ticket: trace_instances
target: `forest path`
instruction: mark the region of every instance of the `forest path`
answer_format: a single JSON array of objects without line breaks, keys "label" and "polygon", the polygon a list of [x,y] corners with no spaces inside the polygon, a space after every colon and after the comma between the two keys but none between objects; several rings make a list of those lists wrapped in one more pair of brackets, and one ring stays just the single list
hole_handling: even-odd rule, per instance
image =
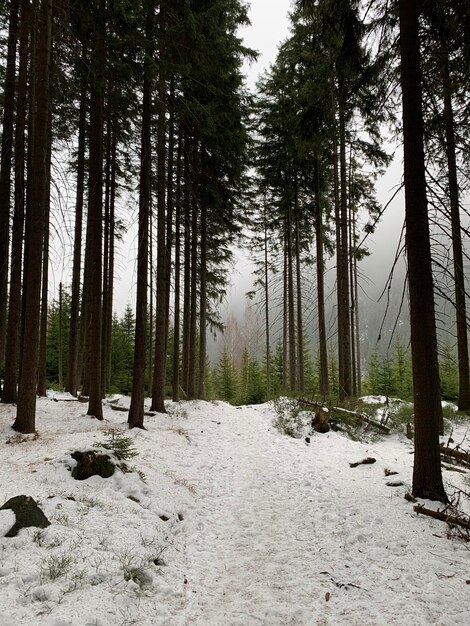
[{"label": "forest path", "polygon": [[[308,510],[313,504],[307,483],[312,484],[307,477],[301,477],[299,458],[305,451],[299,448],[299,442],[285,438],[280,446],[280,440],[261,429],[255,410],[239,409],[235,420],[220,414],[220,424],[211,422],[205,426],[208,446],[204,450],[200,444],[190,463],[197,475],[207,477],[196,486],[199,497],[195,502],[194,513],[188,520],[187,557],[188,598],[187,623],[255,624],[300,623],[304,612],[302,605],[310,602],[311,586],[307,573],[303,589],[296,588],[298,577],[292,577],[292,571],[303,570],[304,563],[314,561],[313,520]],[[302,604],[292,611],[292,602],[295,597],[297,605],[302,597]],[[278,458],[282,454],[288,462]],[[302,480],[304,488],[298,489]]]},{"label": "forest path", "polygon": [[[175,615],[175,625],[245,626],[258,625],[346,625],[464,623],[466,618],[440,616],[437,589],[440,583],[433,572],[422,571],[419,565],[419,541],[413,547],[413,536],[424,531],[411,517],[411,507],[401,499],[404,494],[385,486],[384,468],[391,466],[406,473],[411,468],[397,467],[396,446],[403,443],[391,441],[385,458],[371,446],[351,441],[334,433],[312,437],[312,444],[282,435],[271,426],[273,412],[267,406],[234,408],[220,402],[216,407],[201,403],[199,412],[191,410],[190,441],[183,455],[173,459],[175,475],[183,476],[196,492],[185,513],[183,540],[172,568],[185,580],[180,610]],[[379,459],[375,465],[351,469],[347,463],[371,454]],[[381,530],[386,515],[398,517],[393,536],[383,536]],[[403,529],[403,519],[409,518],[409,528]],[[393,622],[385,614],[393,615]]]}]

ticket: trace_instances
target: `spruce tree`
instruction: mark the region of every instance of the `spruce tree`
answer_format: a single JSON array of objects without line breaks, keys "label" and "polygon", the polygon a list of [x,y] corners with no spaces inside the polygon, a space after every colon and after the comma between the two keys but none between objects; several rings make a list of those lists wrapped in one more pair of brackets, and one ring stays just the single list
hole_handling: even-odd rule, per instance
[{"label": "spruce tree", "polygon": [[42,250],[44,235],[44,225],[47,199],[46,195],[48,170],[47,159],[49,152],[47,143],[50,96],[50,66],[51,50],[52,4],[51,0],[38,0],[33,7],[34,15],[33,28],[38,28],[33,37],[31,68],[31,78],[33,85],[33,116],[30,122],[31,161],[32,165],[29,202],[26,207],[26,228],[27,236],[25,250],[27,260],[24,272],[23,303],[24,314],[17,412],[13,428],[21,433],[31,433],[35,431],[36,389],[36,380],[39,354],[40,292],[42,265]]},{"label": "spruce tree", "polygon": [[400,29],[401,77],[403,108],[404,170],[406,213],[406,237],[410,306],[411,341],[413,370],[415,449],[413,477],[413,492],[415,496],[436,500],[447,501],[442,479],[439,446],[439,424],[442,414],[437,349],[429,228],[427,206],[423,140],[422,94],[420,67],[419,22],[420,3],[416,0],[399,0]]}]

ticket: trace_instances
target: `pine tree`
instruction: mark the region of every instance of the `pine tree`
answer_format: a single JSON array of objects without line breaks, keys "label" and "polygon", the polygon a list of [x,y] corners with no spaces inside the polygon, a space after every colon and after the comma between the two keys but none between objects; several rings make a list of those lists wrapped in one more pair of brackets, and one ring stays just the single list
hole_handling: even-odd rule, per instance
[{"label": "pine tree", "polygon": [[455,356],[455,352],[447,341],[441,349],[441,356],[439,362],[439,367],[441,383],[441,391],[443,399],[454,401],[459,397],[459,381],[458,364]]},{"label": "pine tree", "polygon": [[234,365],[231,356],[225,347],[221,354],[215,374],[215,386],[217,397],[222,400],[232,403],[235,401],[237,394],[237,379]]},{"label": "pine tree", "polygon": [[413,492],[415,496],[436,500],[447,501],[442,479],[439,446],[439,418],[442,416],[434,307],[434,300],[426,190],[423,142],[423,127],[419,37],[419,13],[420,3],[416,0],[399,0],[400,29],[401,77],[403,108],[404,166],[406,217],[406,237],[410,306],[411,341],[413,372],[415,443],[415,452],[413,478]]},{"label": "pine tree", "polygon": [[104,114],[106,51],[106,0],[98,0],[93,12],[94,25],[93,30],[94,37],[92,54],[91,97],[89,141],[89,176],[87,230],[86,239],[86,256],[87,264],[85,270],[86,292],[86,343],[87,349],[86,362],[89,397],[88,415],[103,420],[102,401],[103,390],[102,379],[102,260],[103,158]]},{"label": "pine tree", "polygon": [[20,10],[19,55],[18,84],[15,133],[15,152],[14,156],[15,170],[14,212],[13,216],[11,258],[10,288],[8,308],[8,316],[6,346],[6,351],[8,358],[5,363],[4,384],[2,395],[2,401],[8,403],[17,402],[17,381],[18,375],[20,322],[21,308],[21,291],[25,200],[26,182],[25,178],[26,128],[26,121],[29,45],[31,8],[27,0],[21,0]]},{"label": "pine tree", "polygon": [[30,121],[31,137],[31,164],[32,164],[29,202],[26,207],[26,230],[27,236],[25,246],[26,263],[24,272],[23,305],[24,315],[17,411],[16,417],[13,427],[17,432],[30,433],[35,432],[36,388],[36,379],[38,363],[38,357],[40,310],[40,291],[42,267],[42,252],[46,206],[47,175],[48,171],[47,158],[49,152],[47,143],[50,96],[51,23],[52,5],[51,0],[39,0],[33,5],[34,17],[33,25],[38,25],[33,37],[31,68],[31,79],[33,83],[33,117]]},{"label": "pine tree", "polygon": [[[132,394],[128,420],[130,428],[143,428],[144,418],[144,397],[146,354],[147,310],[149,227],[151,194],[151,140],[152,96],[152,74],[150,57],[152,49],[145,49],[142,115],[141,148],[141,160],[139,196],[138,268],[136,306],[136,318]],[[149,0],[146,5],[146,15],[145,34],[148,47],[153,33],[155,7],[153,0]]]},{"label": "pine tree", "polygon": [[0,374],[3,375],[6,336],[8,279],[9,259],[10,207],[11,171],[14,131],[15,93],[16,51],[18,36],[19,0],[12,0],[10,4],[7,55],[3,100],[2,138],[0,158]]},{"label": "pine tree", "polygon": [[412,379],[410,355],[401,342],[400,336],[398,335],[395,342],[392,369],[395,393],[400,398],[406,400],[410,399],[412,396]]}]

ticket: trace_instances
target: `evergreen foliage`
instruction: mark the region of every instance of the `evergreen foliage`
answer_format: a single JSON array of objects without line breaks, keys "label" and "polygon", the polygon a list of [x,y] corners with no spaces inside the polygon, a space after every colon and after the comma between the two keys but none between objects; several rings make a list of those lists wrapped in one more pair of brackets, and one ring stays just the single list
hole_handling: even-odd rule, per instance
[{"label": "evergreen foliage", "polygon": [[66,380],[69,347],[70,311],[71,298],[69,292],[63,291],[62,314],[60,308],[59,301],[54,299],[49,307],[48,316],[48,326],[46,350],[46,376],[48,383],[59,384],[59,363],[61,360],[62,366],[62,381]]},{"label": "evergreen foliage", "polygon": [[134,347],[134,342],[135,320],[132,308],[128,305],[122,318],[120,319],[115,315],[113,319],[112,349],[111,356],[111,390],[117,392],[125,394],[130,394],[132,387],[132,371]]},{"label": "evergreen foliage", "polygon": [[238,379],[233,360],[226,348],[222,351],[215,373],[215,390],[218,398],[225,401],[232,403],[236,402],[237,395]]},{"label": "evergreen foliage", "polygon": [[96,443],[95,446],[110,451],[118,460],[123,461],[128,460],[138,455],[137,449],[133,446],[133,440],[125,432],[113,429],[112,429],[104,433],[108,436],[106,440]]}]

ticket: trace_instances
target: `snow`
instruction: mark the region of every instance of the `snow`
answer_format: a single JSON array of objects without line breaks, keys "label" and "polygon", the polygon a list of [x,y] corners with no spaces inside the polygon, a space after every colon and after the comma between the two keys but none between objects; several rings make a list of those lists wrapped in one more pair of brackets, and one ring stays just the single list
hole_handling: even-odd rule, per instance
[{"label": "snow", "polygon": [[[16,408],[0,405],[0,439],[2,470],[0,477],[0,505],[16,494],[32,495],[52,523],[47,529],[26,528],[13,538],[5,538],[13,513],[0,512],[0,622],[2,626],[157,626],[348,625],[467,625],[470,561],[468,544],[447,539],[444,523],[417,514],[403,496],[410,488],[413,458],[411,442],[400,435],[374,437],[373,441],[353,441],[341,433],[311,434],[311,443],[285,436],[272,427],[274,416],[272,405],[234,407],[222,402],[168,403],[169,414],[146,418],[147,431],[133,430],[129,434],[139,455],[127,462],[145,475],[145,483],[137,472],[79,481],[70,478],[71,452],[86,449],[106,440],[109,428],[126,430],[126,414],[104,406],[104,423],[87,417],[84,403],[38,399],[38,437],[16,435],[10,428]],[[445,480],[468,489],[467,475],[444,471]],[[395,470],[404,486],[388,487],[384,469]],[[453,433],[455,441],[464,441],[467,426],[456,424]],[[377,463],[350,468],[349,463],[371,455]],[[123,397],[112,400],[127,407],[130,399]]]},{"label": "snow", "polygon": [[14,525],[16,521],[16,517],[15,513],[11,510],[5,509],[7,510],[0,510],[0,537],[4,537]]}]

